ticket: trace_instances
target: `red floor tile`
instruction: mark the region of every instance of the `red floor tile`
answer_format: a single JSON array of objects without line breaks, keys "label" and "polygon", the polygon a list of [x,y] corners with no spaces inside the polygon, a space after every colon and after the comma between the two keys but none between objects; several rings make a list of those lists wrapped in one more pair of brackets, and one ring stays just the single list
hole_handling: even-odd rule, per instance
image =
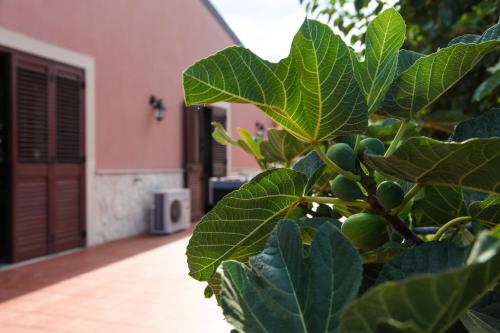
[{"label": "red floor tile", "polygon": [[204,285],[195,281],[188,277],[185,253],[189,232],[168,236],[147,236],[119,241],[31,264],[0,272],[0,332],[5,333],[17,333],[65,332],[70,333],[107,332],[142,332],[153,333],[158,332],[173,333],[204,332],[209,333],[229,332],[229,327],[223,320],[220,310],[213,299],[208,300],[203,297]]}]

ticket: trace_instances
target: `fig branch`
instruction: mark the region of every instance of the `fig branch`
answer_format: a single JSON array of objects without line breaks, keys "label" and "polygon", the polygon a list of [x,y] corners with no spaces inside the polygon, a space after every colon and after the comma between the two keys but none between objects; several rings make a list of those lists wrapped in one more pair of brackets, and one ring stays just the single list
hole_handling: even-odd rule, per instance
[{"label": "fig branch", "polygon": [[375,181],[372,176],[366,175],[361,169],[359,163],[357,163],[358,171],[361,178],[361,184],[365,189],[368,195],[367,200],[372,210],[376,213],[384,217],[395,230],[402,236],[411,244],[420,244],[424,242],[414,233],[409,229],[405,222],[396,215],[392,215],[381,206],[376,197],[376,189],[377,185]]},{"label": "fig branch", "polygon": [[304,196],[303,195],[302,200],[306,202],[323,203],[328,204],[339,205],[349,207],[354,207],[366,209],[371,207],[370,206],[366,201],[362,200],[347,201],[337,198],[332,197],[312,196]]}]

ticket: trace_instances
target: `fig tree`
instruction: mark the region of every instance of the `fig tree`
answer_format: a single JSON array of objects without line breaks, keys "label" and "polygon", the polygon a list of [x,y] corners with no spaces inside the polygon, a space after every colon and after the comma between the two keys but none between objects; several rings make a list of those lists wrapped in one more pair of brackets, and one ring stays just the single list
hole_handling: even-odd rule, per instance
[{"label": "fig tree", "polygon": [[362,154],[365,152],[375,155],[384,155],[385,151],[385,147],[382,141],[376,138],[366,138],[362,140],[361,140],[359,144],[359,153]]},{"label": "fig tree", "polygon": [[348,171],[355,172],[355,166],[356,158],[353,150],[348,144],[344,143],[336,143],[329,147],[326,154],[330,160],[331,160],[338,166],[344,170]]},{"label": "fig tree", "polygon": [[338,198],[348,201],[353,201],[361,198],[364,196],[361,190],[356,182],[350,180],[342,175],[337,175],[331,182],[331,189],[333,194]]},{"label": "fig tree", "polygon": [[347,218],[342,225],[341,231],[354,245],[356,247],[364,251],[373,250],[388,241],[388,225],[386,221],[382,216],[372,213],[358,213]]},{"label": "fig tree", "polygon": [[395,207],[399,206],[403,200],[404,196],[404,192],[399,184],[393,181],[382,181],[378,186],[376,192],[376,197],[378,201],[385,210],[388,210]]}]

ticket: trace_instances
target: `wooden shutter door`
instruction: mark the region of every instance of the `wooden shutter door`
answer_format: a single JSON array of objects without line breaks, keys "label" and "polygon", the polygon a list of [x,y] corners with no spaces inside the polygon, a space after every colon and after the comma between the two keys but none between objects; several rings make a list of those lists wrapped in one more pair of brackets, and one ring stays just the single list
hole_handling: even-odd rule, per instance
[{"label": "wooden shutter door", "polygon": [[11,120],[12,156],[12,233],[13,261],[23,260],[84,245],[85,170],[84,159],[84,127],[83,114],[84,106],[83,71],[22,54],[13,53],[11,66],[12,114]]},{"label": "wooden shutter door", "polygon": [[49,112],[50,106],[49,93],[49,66],[44,62],[16,55],[12,60],[11,72],[12,84],[12,134],[13,194],[12,226],[13,242],[13,260],[16,261],[42,255],[48,253],[48,230],[49,208],[48,203],[49,181]]},{"label": "wooden shutter door", "polygon": [[54,70],[55,98],[55,120],[53,133],[55,137],[54,162],[51,166],[51,205],[53,218],[51,225],[52,233],[51,252],[61,251],[83,245],[84,241],[84,177],[83,102],[83,71],[65,67],[61,65],[56,65]]},{"label": "wooden shutter door", "polygon": [[[223,177],[227,175],[227,146],[221,144],[214,140],[211,136],[207,139],[211,141],[211,168],[213,177]],[[226,128],[226,113],[224,109],[215,107],[211,107],[212,114],[211,117],[213,122],[221,123],[224,128]]]},{"label": "wooden shutter door", "polygon": [[201,139],[203,112],[203,108],[199,107],[188,107],[184,113],[184,158],[185,180],[185,185],[190,189],[191,195],[191,217],[194,222],[198,220],[204,215],[205,198],[204,173],[203,158],[201,148]]}]

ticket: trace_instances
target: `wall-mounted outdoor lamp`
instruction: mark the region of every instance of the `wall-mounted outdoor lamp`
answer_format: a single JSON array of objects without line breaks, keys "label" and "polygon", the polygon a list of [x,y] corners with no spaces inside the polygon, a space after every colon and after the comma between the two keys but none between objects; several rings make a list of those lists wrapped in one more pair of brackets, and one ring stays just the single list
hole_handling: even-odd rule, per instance
[{"label": "wall-mounted outdoor lamp", "polygon": [[256,136],[260,136],[263,137],[265,133],[265,125],[258,121],[255,124],[256,129],[257,131]]},{"label": "wall-mounted outdoor lamp", "polygon": [[165,116],[166,110],[166,106],[163,101],[162,99],[158,98],[154,95],[151,95],[149,99],[149,103],[154,112],[154,116],[157,121],[162,121]]}]

